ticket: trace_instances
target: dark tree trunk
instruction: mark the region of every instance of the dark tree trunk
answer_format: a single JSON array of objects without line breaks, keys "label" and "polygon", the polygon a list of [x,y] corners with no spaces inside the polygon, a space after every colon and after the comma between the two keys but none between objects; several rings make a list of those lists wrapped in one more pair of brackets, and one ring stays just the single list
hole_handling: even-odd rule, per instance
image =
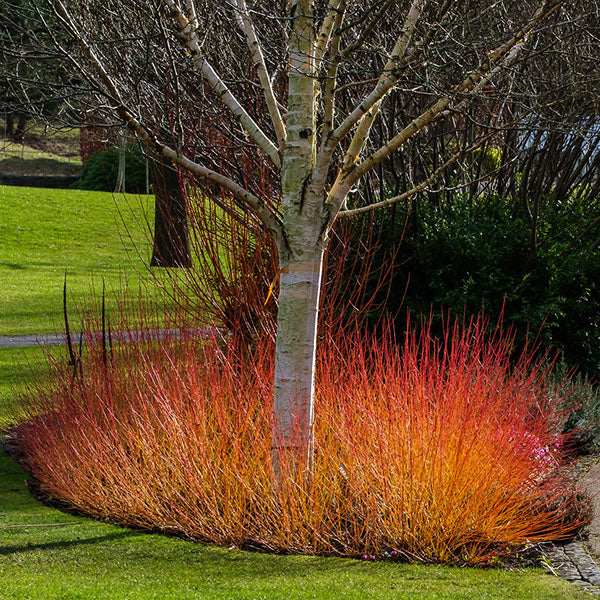
[{"label": "dark tree trunk", "polygon": [[18,141],[19,142],[23,140],[28,119],[27,115],[23,113],[18,113],[18,121],[16,129],[14,131],[13,137],[14,141]]},{"label": "dark tree trunk", "polygon": [[180,178],[177,168],[174,164],[163,159],[151,162],[151,174],[155,199],[155,221],[152,259],[150,265],[157,267],[191,267],[191,261],[187,212],[187,194],[183,183]]},{"label": "dark tree trunk", "polygon": [[14,136],[15,126],[14,113],[7,113],[6,116],[6,126],[5,135],[7,138],[11,138]]}]

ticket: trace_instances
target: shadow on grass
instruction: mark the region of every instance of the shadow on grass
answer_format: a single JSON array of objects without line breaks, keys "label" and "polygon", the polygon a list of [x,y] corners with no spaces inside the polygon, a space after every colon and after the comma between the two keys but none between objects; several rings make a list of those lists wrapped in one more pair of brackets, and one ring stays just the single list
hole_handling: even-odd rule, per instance
[{"label": "shadow on grass", "polygon": [[[124,530],[123,531],[104,535],[81,539],[79,538],[68,540],[55,541],[42,543],[25,544],[12,546],[8,545],[4,546],[0,546],[0,556],[9,556],[15,554],[39,550],[55,550],[94,544],[121,539],[128,537],[144,535],[143,533],[134,531]],[[26,523],[22,528],[27,528]]]},{"label": "shadow on grass", "polygon": [[70,163],[66,160],[61,160],[50,158],[41,157],[35,158],[27,158],[23,159],[16,156],[13,156],[0,160],[0,173],[8,175],[18,175],[22,174],[29,175],[78,175],[81,170],[81,165]]}]

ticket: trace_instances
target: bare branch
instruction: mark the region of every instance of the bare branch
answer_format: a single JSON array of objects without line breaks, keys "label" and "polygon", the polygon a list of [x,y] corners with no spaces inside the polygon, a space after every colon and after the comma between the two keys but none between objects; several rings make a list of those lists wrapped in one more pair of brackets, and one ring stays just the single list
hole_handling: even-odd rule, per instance
[{"label": "bare branch", "polygon": [[[424,4],[424,0],[413,0],[404,23],[401,34],[395,47],[391,57],[388,61],[381,76],[376,86],[385,85],[385,81],[396,66],[404,57],[414,31],[418,21]],[[379,112],[381,99],[364,115],[359,124],[344,158],[342,166],[342,171],[347,170],[357,159],[365,144],[370,132],[372,124]]]},{"label": "bare branch", "polygon": [[480,147],[487,141],[495,135],[496,131],[481,137],[472,144],[451,156],[448,160],[441,165],[428,177],[420,183],[412,188],[401,194],[387,199],[364,206],[352,209],[342,210],[338,213],[338,217],[343,218],[352,217],[359,214],[365,213],[406,200],[417,194],[426,190],[434,183],[438,180],[441,175],[453,164],[459,159]]},{"label": "bare branch", "polygon": [[386,0],[376,13],[367,26],[353,43],[341,50],[342,56],[347,56],[362,46],[368,37],[372,34],[375,28],[386,14],[389,9],[394,4],[395,0]]},{"label": "bare branch", "polygon": [[337,76],[341,58],[339,51],[341,40],[341,29],[344,19],[347,6],[346,0],[342,0],[337,11],[334,26],[334,34],[331,41],[331,58],[329,62],[326,81],[322,96],[323,106],[323,118],[321,136],[321,144],[313,173],[311,179],[311,187],[315,194],[324,188],[327,178],[331,158],[334,148],[328,144],[329,137],[334,128]]},{"label": "bare branch", "polygon": [[334,26],[337,16],[341,9],[342,0],[329,0],[327,12],[317,37],[315,51],[315,75],[319,70],[323,59],[328,48]]},{"label": "bare branch", "polygon": [[258,40],[253,22],[250,16],[245,0],[235,0],[238,11],[236,14],[238,24],[245,36],[251,53],[252,59],[257,69],[258,76],[263,90],[265,99],[276,135],[280,151],[282,151],[285,145],[286,134],[285,127],[273,90],[270,77],[267,70],[261,46]]},{"label": "bare branch", "polygon": [[487,62],[471,73],[455,88],[452,96],[442,97],[426,111],[414,119],[401,131],[393,138],[359,164],[348,169],[340,172],[328,196],[327,203],[333,208],[341,205],[348,191],[364,174],[370,170],[445,113],[451,106],[456,97],[463,98],[457,106],[464,106],[464,94],[477,92],[490,81],[491,76],[512,62],[524,46],[525,41],[535,26],[548,17],[562,4],[561,0],[547,0],[535,13],[532,18],[507,41],[489,53]]},{"label": "bare branch", "polygon": [[141,122],[125,104],[116,85],[87,41],[79,32],[68,11],[61,0],[54,0],[54,5],[57,10],[57,14],[68,27],[71,33],[77,40],[82,50],[93,66],[98,76],[104,85],[108,93],[103,92],[109,103],[111,108],[136,134],[143,141],[155,149],[157,153],[168,158],[194,174],[213,182],[232,193],[236,199],[255,211],[277,238],[282,235],[282,223],[278,216],[258,197],[243,188],[233,180],[183,156],[166,144],[159,142],[149,129],[145,126]]},{"label": "bare branch", "polygon": [[166,4],[173,13],[179,25],[181,38],[189,50],[193,59],[203,76],[221,100],[238,120],[248,135],[265,153],[277,167],[282,166],[278,148],[259,127],[222,80],[211,65],[202,55],[200,44],[196,32],[197,23],[190,20],[173,0],[165,0]]},{"label": "bare branch", "polygon": [[342,0],[339,5],[336,15],[334,26],[335,31],[331,43],[331,58],[328,65],[327,78],[322,95],[323,107],[323,128],[321,134],[323,141],[327,140],[334,127],[335,103],[335,98],[337,83],[337,75],[341,57],[339,50],[341,39],[341,34],[340,30],[343,22],[346,8],[346,0]]},{"label": "bare branch", "polygon": [[336,145],[376,104],[380,102],[396,83],[398,78],[397,71],[401,65],[413,32],[420,15],[425,0],[413,0],[405,21],[402,31],[399,36],[377,84],[369,94],[359,103],[333,132],[330,138],[330,145]]}]

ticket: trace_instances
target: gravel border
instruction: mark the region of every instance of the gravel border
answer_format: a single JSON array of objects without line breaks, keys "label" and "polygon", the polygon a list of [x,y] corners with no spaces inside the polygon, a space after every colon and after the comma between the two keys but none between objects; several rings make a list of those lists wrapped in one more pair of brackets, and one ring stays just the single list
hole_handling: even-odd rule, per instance
[{"label": "gravel border", "polygon": [[584,589],[593,595],[600,597],[600,569],[587,550],[583,542],[579,541],[575,541],[562,545],[554,545],[545,551],[544,555],[550,563],[555,574]]},{"label": "gravel border", "polygon": [[[572,476],[573,482],[590,496],[593,504],[592,521],[587,528],[587,539],[560,544],[556,543],[543,548],[542,552],[549,568],[553,573],[584,589],[593,596],[600,597],[600,567],[597,541],[600,518],[600,491],[598,487],[598,468],[600,464],[600,456],[595,455],[581,458],[575,467]],[[591,480],[589,474],[593,475]]]}]

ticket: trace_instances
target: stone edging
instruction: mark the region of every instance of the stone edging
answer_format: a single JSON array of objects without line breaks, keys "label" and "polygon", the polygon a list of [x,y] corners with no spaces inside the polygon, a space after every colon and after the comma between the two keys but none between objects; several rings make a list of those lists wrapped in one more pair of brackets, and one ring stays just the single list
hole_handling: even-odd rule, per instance
[{"label": "stone edging", "polygon": [[554,545],[543,553],[552,566],[554,573],[570,582],[579,586],[594,595],[600,597],[600,569],[581,541],[576,541],[561,545]]}]

